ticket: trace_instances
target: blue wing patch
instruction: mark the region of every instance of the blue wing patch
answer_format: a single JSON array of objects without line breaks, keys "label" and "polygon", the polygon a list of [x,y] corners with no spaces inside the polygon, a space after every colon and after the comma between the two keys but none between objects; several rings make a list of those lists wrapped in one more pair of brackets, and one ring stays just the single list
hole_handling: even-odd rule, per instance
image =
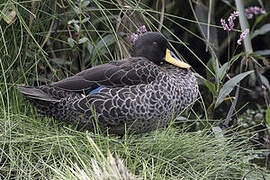
[{"label": "blue wing patch", "polygon": [[88,95],[100,92],[100,91],[105,87],[101,86],[97,88],[88,93]]}]

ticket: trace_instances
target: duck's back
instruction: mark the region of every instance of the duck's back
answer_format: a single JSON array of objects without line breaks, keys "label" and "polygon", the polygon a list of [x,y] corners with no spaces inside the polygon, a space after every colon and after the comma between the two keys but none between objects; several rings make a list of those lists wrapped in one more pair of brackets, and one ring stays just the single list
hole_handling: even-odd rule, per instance
[{"label": "duck's back", "polygon": [[[54,117],[55,119],[76,125],[80,128],[83,127],[87,129],[94,130],[98,127],[101,131],[109,130],[110,133],[120,134],[124,134],[126,130],[130,132],[139,133],[146,132],[159,127],[164,127],[173,116],[173,114],[178,114],[186,107],[194,101],[197,96],[197,83],[193,73],[189,70],[177,68],[168,69],[157,66],[150,62],[139,61],[142,62],[131,70],[139,77],[133,78],[121,78],[121,84],[116,82],[109,84],[103,81],[98,81],[96,84],[105,86],[98,92],[87,95],[78,90],[74,91],[60,87],[55,83],[51,86],[43,86],[31,88],[30,93],[28,87],[21,87],[21,92],[28,92],[28,97],[39,110],[43,114],[50,117]],[[124,82],[134,83],[133,85],[122,83]],[[129,72],[125,72],[127,77]],[[88,81],[92,83],[95,81]],[[69,83],[72,81],[66,81]]]},{"label": "duck's back", "polygon": [[[197,83],[193,74],[190,70],[190,65],[179,60],[170,49],[167,39],[161,34],[157,32],[149,32],[139,36],[134,45],[134,50],[133,57],[128,59],[116,61],[106,64],[97,66],[81,72],[73,76],[47,86],[33,87],[20,86],[19,89],[39,110],[43,114],[59,120],[92,130],[99,128],[103,131],[107,130],[112,133],[119,134],[123,134],[127,131],[137,133],[141,133],[167,125],[173,114],[178,114],[196,99],[197,95]],[[165,67],[167,63],[174,65],[174,67]]]},{"label": "duck's back", "polygon": [[98,124],[99,129],[103,131],[107,130],[111,133],[118,134],[124,134],[126,130],[133,133],[139,133],[146,132],[159,127],[164,127],[171,120],[173,116],[178,114],[194,101],[197,96],[197,85],[196,80],[190,70],[184,70],[176,71],[179,73],[171,73],[164,70],[157,75],[155,80],[153,80],[149,83],[143,83],[135,85],[120,87],[105,87],[100,92],[87,95],[86,97],[72,94],[72,92],[68,97],[60,99],[59,103],[55,103],[55,108],[51,107],[48,111],[47,115],[52,116],[59,120],[63,120],[87,129],[94,130]]}]

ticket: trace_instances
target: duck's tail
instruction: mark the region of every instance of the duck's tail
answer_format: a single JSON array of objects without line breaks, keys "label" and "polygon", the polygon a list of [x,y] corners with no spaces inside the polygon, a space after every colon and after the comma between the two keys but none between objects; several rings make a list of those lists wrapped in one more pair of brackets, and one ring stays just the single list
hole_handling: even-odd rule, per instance
[{"label": "duck's tail", "polygon": [[47,102],[57,102],[60,101],[48,93],[45,92],[41,89],[37,87],[18,86],[18,90],[29,99],[34,101],[37,100]]},{"label": "duck's tail", "polygon": [[32,87],[22,86],[18,86],[18,90],[24,95],[25,95],[28,100],[38,109],[39,113],[40,113],[47,116],[53,116],[52,114],[52,110],[53,110],[56,104],[58,104],[60,100],[55,97],[50,93],[45,91],[42,89],[38,87]]}]

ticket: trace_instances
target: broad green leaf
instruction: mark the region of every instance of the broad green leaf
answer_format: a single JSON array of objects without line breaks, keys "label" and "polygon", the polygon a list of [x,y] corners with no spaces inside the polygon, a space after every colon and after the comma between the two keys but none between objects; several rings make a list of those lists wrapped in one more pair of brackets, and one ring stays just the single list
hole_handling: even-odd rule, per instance
[{"label": "broad green leaf", "polygon": [[84,38],[79,39],[78,44],[82,44],[90,40],[86,37],[82,37]]},{"label": "broad green leaf", "polygon": [[264,25],[260,28],[254,31],[253,35],[252,33],[252,38],[253,38],[259,35],[263,35],[269,32],[270,30],[270,24],[266,24]]},{"label": "broad green leaf", "polygon": [[264,19],[265,15],[266,14],[262,14],[262,15],[257,16],[253,25],[253,27],[256,27],[257,23],[258,24]]},{"label": "broad green leaf", "polygon": [[73,9],[76,14],[80,14],[81,12],[80,8],[77,6],[73,6]]},{"label": "broad green leaf", "polygon": [[92,54],[93,48],[93,44],[92,46],[91,42],[88,41],[87,44],[87,48],[89,53]]},{"label": "broad green leaf", "polygon": [[114,43],[115,42],[115,38],[114,35],[110,34],[109,34],[104,37],[97,43],[96,48],[97,49],[101,49],[110,45]]},{"label": "broad green leaf", "polygon": [[215,108],[221,104],[224,100],[225,97],[230,94],[230,93],[239,82],[248,75],[254,72],[253,70],[239,74],[228,81],[226,82],[220,90],[219,94],[217,98],[216,105],[215,103]]},{"label": "broad green leaf", "polygon": [[68,45],[69,43],[70,47],[74,47],[75,41],[74,39],[73,41],[73,39],[69,37],[68,40]]},{"label": "broad green leaf", "polygon": [[270,127],[270,106],[269,106],[266,111],[266,118],[265,116],[266,120],[268,127]]},{"label": "broad green leaf", "polygon": [[74,24],[78,24],[80,22],[77,20],[73,19],[69,21],[68,22],[69,25]]},{"label": "broad green leaf", "polygon": [[79,31],[80,33],[80,26],[78,24],[74,23],[74,27],[78,33]]},{"label": "broad green leaf", "polygon": [[101,55],[105,53],[108,48],[108,46],[109,46],[115,42],[116,40],[114,36],[115,35],[109,34],[99,40],[99,42],[97,43],[93,52],[93,55],[95,58],[97,53],[101,54]]},{"label": "broad green leaf", "polygon": [[216,88],[215,84],[214,84],[211,82],[207,80],[204,80],[204,83],[205,85],[212,94],[215,95],[216,93]]},{"label": "broad green leaf", "polygon": [[230,63],[231,65],[243,55],[247,54],[245,53],[247,52],[244,52],[240,53],[234,56],[230,59]]},{"label": "broad green leaf", "polygon": [[194,73],[195,77],[199,80],[197,81],[203,82],[206,87],[208,88],[211,93],[215,95],[216,93],[216,89],[215,84],[208,80],[204,78],[204,77],[197,73]]},{"label": "broad green leaf", "polygon": [[90,3],[90,1],[83,1],[81,7],[82,5],[82,9],[83,8],[87,7]]},{"label": "broad green leaf", "polygon": [[221,68],[218,68],[217,71],[217,83],[220,83],[224,77],[227,71],[229,64],[229,62],[226,63],[221,66]]},{"label": "broad green leaf", "polygon": [[264,56],[270,55],[270,49],[267,49],[263,50],[259,50],[254,52],[254,53],[259,55]]},{"label": "broad green leaf", "polygon": [[89,21],[90,18],[84,18],[81,23],[85,23],[85,22]]},{"label": "broad green leaf", "polygon": [[211,64],[214,71],[216,74],[218,66],[217,61],[215,58],[211,58]]},{"label": "broad green leaf", "polygon": [[216,74],[216,62],[212,57],[207,63],[207,67],[208,67],[206,71],[206,76],[208,80],[210,78],[213,77],[214,74]]}]

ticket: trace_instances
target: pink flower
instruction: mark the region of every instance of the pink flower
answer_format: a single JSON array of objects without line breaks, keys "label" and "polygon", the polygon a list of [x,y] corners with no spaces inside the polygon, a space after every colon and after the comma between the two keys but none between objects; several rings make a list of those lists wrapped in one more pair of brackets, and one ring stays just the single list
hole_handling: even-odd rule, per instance
[{"label": "pink flower", "polygon": [[266,14],[266,11],[263,9],[259,7],[255,6],[251,6],[251,7],[245,9],[245,14],[248,19],[252,19],[254,15]]},{"label": "pink flower", "polygon": [[138,39],[139,35],[134,33],[130,36],[130,41],[132,45],[135,45],[135,41]]},{"label": "pink flower", "polygon": [[228,25],[227,24],[224,19],[221,18],[221,25],[222,25],[224,30],[229,31],[230,31],[230,29]]},{"label": "pink flower", "polygon": [[133,46],[135,45],[135,41],[139,38],[139,36],[146,32],[147,32],[146,26],[144,25],[142,26],[141,27],[137,29],[136,33],[133,33],[130,37],[130,41]]},{"label": "pink flower", "polygon": [[230,15],[230,17],[228,19],[230,29],[232,30],[234,26],[234,20],[237,19],[235,18],[239,16],[239,12],[235,11]]},{"label": "pink flower", "polygon": [[137,30],[137,34],[142,34],[146,32],[147,32],[146,26],[144,25],[142,26]]},{"label": "pink flower", "polygon": [[231,14],[227,20],[229,24],[229,26],[224,19],[221,19],[221,25],[224,27],[222,28],[228,32],[232,30],[234,26],[234,20],[235,20],[238,15],[239,17],[239,12],[235,11],[232,13]]},{"label": "pink flower", "polygon": [[237,40],[237,44],[240,45],[241,45],[242,41],[247,35],[249,33],[249,29],[246,29],[246,30],[242,32],[239,39]]}]

